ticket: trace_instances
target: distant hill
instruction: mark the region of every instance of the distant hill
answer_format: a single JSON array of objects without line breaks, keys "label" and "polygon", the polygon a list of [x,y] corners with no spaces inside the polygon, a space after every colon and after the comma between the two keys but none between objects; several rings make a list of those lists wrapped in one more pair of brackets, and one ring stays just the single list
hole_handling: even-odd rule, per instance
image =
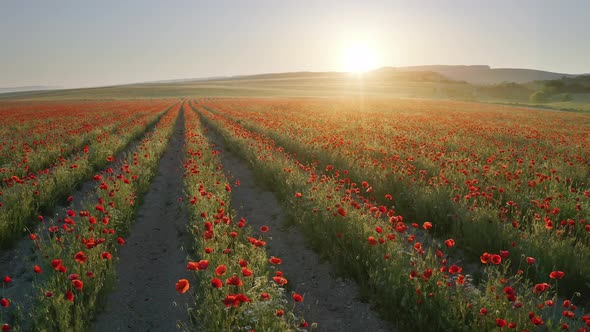
[{"label": "distant hill", "polygon": [[[564,77],[569,78],[573,78],[581,75],[548,72],[539,70],[514,68],[492,68],[487,65],[426,65],[422,66],[394,67],[384,67],[370,71],[364,74],[364,77],[381,80],[387,79],[394,80],[423,81],[439,82],[444,81],[462,81],[474,84],[498,84],[506,82],[523,83],[538,81],[556,80]],[[347,77],[351,74],[342,72],[305,72],[300,72],[270,73],[250,75],[245,75],[199,79],[194,79],[182,80],[182,82],[193,81],[217,81],[240,80],[273,80],[315,78],[342,78]]]},{"label": "distant hill", "polygon": [[60,87],[52,86],[20,86],[16,87],[0,87],[0,93],[21,92],[30,91],[47,90],[51,90],[60,89]]},{"label": "distant hill", "polygon": [[429,82],[441,82],[452,81],[448,77],[440,73],[433,70],[428,70],[426,69],[422,70],[418,68],[415,70],[408,70],[391,67],[385,67],[365,73],[365,76],[372,79],[381,80],[414,81]]},{"label": "distant hill", "polygon": [[496,84],[504,82],[526,83],[533,81],[541,81],[561,79],[563,77],[572,78],[580,75],[549,72],[540,70],[513,68],[492,68],[487,65],[428,65],[424,66],[395,67],[385,67],[392,68],[399,71],[429,71],[438,73],[446,77],[451,80],[458,81],[464,81],[475,84]]},{"label": "distant hill", "polygon": [[[232,76],[178,79],[172,79],[123,85],[76,89],[23,91],[47,88],[39,86],[20,87],[0,90],[0,99],[56,99],[121,98],[241,97],[314,97],[364,95],[399,98],[425,98],[528,103],[537,91],[544,96],[543,102],[577,102],[586,100],[586,95],[590,95],[590,76],[565,74],[526,69],[493,69],[488,66],[432,66],[394,67],[385,67],[369,71],[361,75],[345,72],[310,72],[306,71]],[[20,92],[5,92],[19,90]]]},{"label": "distant hill", "polygon": [[228,76],[218,76],[214,77],[193,78],[173,79],[161,80],[153,81],[149,81],[137,83],[133,83],[136,84],[162,84],[175,83],[196,82],[203,81],[220,80],[228,78]]},{"label": "distant hill", "polygon": [[348,73],[338,72],[318,72],[301,71],[297,72],[268,73],[259,74],[230,76],[210,79],[216,81],[239,80],[268,80],[295,79],[318,78],[339,78],[344,77]]},{"label": "distant hill", "polygon": [[[248,80],[267,80],[320,79],[346,79],[351,77],[351,73],[343,72],[314,72],[302,71],[300,72],[270,73],[250,75],[244,75],[203,79],[194,79],[193,82],[204,81],[225,81]],[[414,71],[399,70],[392,67],[386,67],[370,71],[363,74],[366,81],[372,79],[380,81],[388,80],[397,81],[427,81],[434,82],[449,81],[448,78],[434,71],[422,71],[418,70]],[[190,80],[183,80],[184,83]]]}]

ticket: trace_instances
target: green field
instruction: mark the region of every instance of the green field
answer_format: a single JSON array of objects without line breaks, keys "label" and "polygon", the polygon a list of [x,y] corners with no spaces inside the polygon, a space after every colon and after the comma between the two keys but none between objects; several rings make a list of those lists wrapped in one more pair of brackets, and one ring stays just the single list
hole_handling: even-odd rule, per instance
[{"label": "green field", "polygon": [[532,104],[528,99],[528,93],[521,93],[507,97],[492,95],[489,91],[489,87],[440,79],[436,80],[425,80],[418,77],[385,77],[339,73],[289,73],[285,74],[272,74],[209,80],[199,80],[178,82],[144,83],[116,86],[74,89],[6,93],[0,95],[0,99],[9,100],[83,100],[128,99],[183,98],[218,97],[252,97],[275,98],[293,97],[304,98],[343,97],[357,96],[361,97],[434,99],[468,101],[478,101],[528,107],[580,112],[590,112],[590,94],[571,94],[572,101],[553,101],[541,104]]}]

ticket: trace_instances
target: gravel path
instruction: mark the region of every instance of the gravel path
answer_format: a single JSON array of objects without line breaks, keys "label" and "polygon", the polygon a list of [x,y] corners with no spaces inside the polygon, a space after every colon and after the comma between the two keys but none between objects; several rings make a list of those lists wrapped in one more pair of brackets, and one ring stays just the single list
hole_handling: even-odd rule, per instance
[{"label": "gravel path", "polygon": [[175,291],[174,285],[185,272],[185,245],[190,242],[185,228],[188,221],[188,212],[177,203],[177,199],[183,195],[182,161],[184,144],[184,113],[181,112],[174,129],[169,145],[160,162],[159,169],[141,206],[138,211],[137,219],[124,247],[120,250],[119,261],[117,266],[118,284],[116,289],[108,295],[105,310],[98,316],[94,327],[94,331],[175,331],[179,322],[186,323],[188,319],[186,304],[187,297],[179,294]]}]

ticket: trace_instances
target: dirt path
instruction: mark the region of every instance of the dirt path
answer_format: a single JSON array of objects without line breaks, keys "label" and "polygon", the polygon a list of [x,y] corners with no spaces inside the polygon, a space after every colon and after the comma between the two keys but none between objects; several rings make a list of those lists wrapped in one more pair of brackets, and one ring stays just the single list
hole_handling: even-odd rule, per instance
[{"label": "dirt path", "polygon": [[222,151],[221,158],[224,170],[235,180],[240,180],[240,186],[232,188],[232,206],[237,212],[239,217],[244,217],[257,233],[261,225],[269,226],[270,230],[264,237],[272,236],[267,248],[269,254],[283,259],[281,268],[288,280],[292,290],[304,295],[303,317],[309,322],[318,322],[318,331],[395,331],[391,324],[380,319],[367,303],[361,302],[358,298],[358,286],[352,281],[334,277],[335,271],[329,264],[322,263],[318,255],[306,246],[303,234],[294,226],[286,226],[287,216],[273,193],[264,189],[256,183],[254,174],[245,161],[229,151],[225,151],[223,139],[210,129],[207,135],[211,143],[215,144],[217,149]]},{"label": "dirt path", "polygon": [[154,179],[138,213],[137,220],[125,245],[120,251],[120,259],[117,266],[118,284],[116,289],[108,295],[105,310],[98,316],[94,327],[94,331],[175,331],[178,321],[186,323],[188,316],[185,306],[187,297],[178,294],[173,287],[185,271],[185,261],[184,244],[189,243],[185,230],[188,219],[188,212],[177,204],[177,199],[183,195],[182,166],[185,118],[182,111],[175,126],[169,145],[160,162],[158,173]]}]

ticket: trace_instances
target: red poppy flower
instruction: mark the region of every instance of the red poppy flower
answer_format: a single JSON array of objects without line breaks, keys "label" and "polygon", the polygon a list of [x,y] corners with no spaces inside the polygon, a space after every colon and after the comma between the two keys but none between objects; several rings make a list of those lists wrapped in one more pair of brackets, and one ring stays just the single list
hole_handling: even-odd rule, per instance
[{"label": "red poppy flower", "polygon": [[246,302],[250,302],[252,301],[248,297],[243,294],[228,294],[225,299],[221,300],[226,306],[227,307],[233,306],[234,307],[238,307],[241,303]]},{"label": "red poppy flower", "polygon": [[502,260],[502,258],[501,256],[497,254],[493,254],[492,256],[491,254],[490,260],[493,264],[497,265],[501,264]]},{"label": "red poppy flower", "polygon": [[288,282],[286,278],[279,276],[275,276],[274,278],[273,276],[273,281],[274,281],[279,285],[286,285]]},{"label": "red poppy flower", "polygon": [[297,293],[294,293],[292,296],[294,301],[297,302],[302,302],[303,300],[303,296]]},{"label": "red poppy flower", "polygon": [[565,273],[562,271],[552,271],[549,275],[550,278],[553,279],[561,279],[563,278]]},{"label": "red poppy flower", "polygon": [[261,232],[265,233],[269,231],[269,227],[267,226],[261,226],[260,229]]},{"label": "red poppy flower", "polygon": [[77,279],[73,280],[72,279],[72,284],[76,289],[81,290],[82,290],[84,284],[81,280]]},{"label": "red poppy flower", "polygon": [[81,264],[83,264],[87,259],[87,257],[83,251],[78,251],[80,252],[76,253],[74,257],[75,261]]},{"label": "red poppy flower", "polygon": [[449,248],[454,246],[455,244],[455,240],[453,239],[449,239],[445,240],[445,245]]},{"label": "red poppy flower", "polygon": [[246,260],[242,259],[240,261],[239,259],[239,264],[241,267],[245,267],[248,266],[248,262]]},{"label": "red poppy flower", "polygon": [[101,254],[101,258],[106,259],[104,260],[108,260],[112,259],[112,255],[108,252],[104,252]]},{"label": "red poppy flower", "polygon": [[215,278],[211,280],[211,285],[214,287],[219,289],[222,288],[223,283],[219,278]]},{"label": "red poppy flower", "polygon": [[6,283],[10,283],[12,280],[13,279],[9,276],[7,275],[3,278],[3,282]]},{"label": "red poppy flower", "polygon": [[533,289],[534,293],[539,294],[537,293],[541,293],[549,289],[550,289],[550,285],[546,283],[538,283],[540,284],[536,284]]},{"label": "red poppy flower", "polygon": [[278,265],[282,263],[282,260],[279,258],[272,256],[271,257],[269,260],[270,263],[272,264],[276,264]]},{"label": "red poppy flower", "polygon": [[239,286],[237,287],[243,286],[243,282],[241,281],[239,277],[235,276],[232,276],[226,280],[226,285],[230,285]]},{"label": "red poppy flower", "polygon": [[7,332],[11,330],[11,326],[8,324],[3,324],[2,326],[2,330],[3,332]]},{"label": "red poppy flower", "polygon": [[527,264],[530,265],[534,264],[536,260],[532,257],[526,257]]},{"label": "red poppy flower", "polygon": [[275,313],[276,316],[278,317],[282,317],[284,314],[285,313],[283,309],[277,309]]},{"label": "red poppy flower", "polygon": [[242,271],[243,276],[248,277],[253,275],[253,271],[245,267],[244,268],[243,266]]},{"label": "red poppy flower", "polygon": [[337,213],[342,216],[346,216],[346,210],[344,208],[340,207],[337,209]]},{"label": "red poppy flower", "polygon": [[502,327],[506,326],[507,322],[507,321],[503,319],[497,318],[496,320],[496,324],[498,327]]},{"label": "red poppy flower", "polygon": [[491,255],[489,253],[485,252],[480,256],[480,260],[483,264],[487,264],[489,263],[491,259]]},{"label": "red poppy flower", "polygon": [[449,273],[454,274],[462,272],[462,268],[456,265],[452,265],[449,269]]},{"label": "red poppy flower", "polygon": [[531,319],[531,323],[537,326],[544,324],[543,320],[539,316],[535,316]]},{"label": "red poppy flower", "polygon": [[176,291],[180,293],[184,293],[189,290],[190,286],[190,284],[188,280],[186,279],[180,279],[176,284]]},{"label": "red poppy flower", "polygon": [[38,274],[42,273],[42,268],[41,270],[40,266],[36,265],[34,267],[34,272]]},{"label": "red poppy flower", "polygon": [[220,265],[216,268],[215,273],[219,276],[221,276],[225,274],[226,273],[227,267],[224,265]]},{"label": "red poppy flower", "polygon": [[504,288],[503,293],[507,295],[514,295],[515,293],[514,289],[512,287],[508,286]]},{"label": "red poppy flower", "polygon": [[433,226],[431,222],[424,222],[422,227],[426,230],[430,230]]},{"label": "red poppy flower", "polygon": [[3,307],[8,307],[10,303],[8,299],[4,298],[0,299],[0,305]]},{"label": "red poppy flower", "polygon": [[68,290],[65,295],[65,297],[68,301],[72,301],[74,300],[74,296],[72,292]]}]

